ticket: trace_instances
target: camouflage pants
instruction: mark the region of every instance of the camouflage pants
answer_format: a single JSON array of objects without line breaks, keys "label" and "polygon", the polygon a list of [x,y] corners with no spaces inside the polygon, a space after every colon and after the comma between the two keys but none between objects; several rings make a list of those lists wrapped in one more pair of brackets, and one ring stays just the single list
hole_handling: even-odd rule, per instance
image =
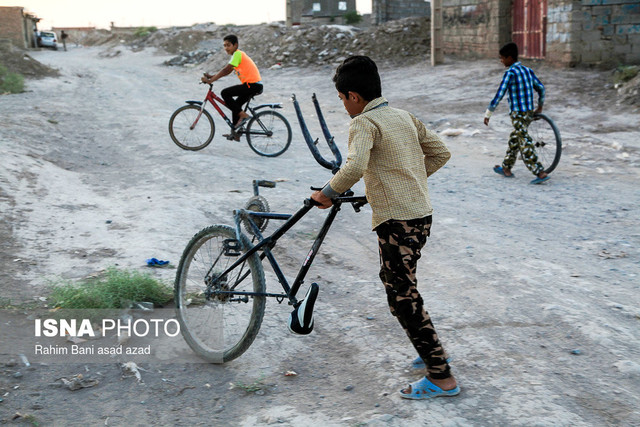
[{"label": "camouflage pants", "polygon": [[533,118],[533,112],[523,112],[511,111],[510,116],[514,129],[511,133],[508,144],[508,148],[502,164],[503,169],[512,169],[515,164],[517,155],[520,151],[523,161],[526,166],[534,175],[538,175],[544,168],[542,164],[538,161],[538,157],[535,151],[534,143],[528,132],[528,127]]},{"label": "camouflage pants", "polygon": [[391,313],[397,318],[418,353],[425,362],[430,376],[435,379],[441,379],[450,377],[450,368],[446,361],[447,356],[440,342],[429,315],[424,308],[422,298],[417,290],[416,269],[418,260],[421,256],[421,250],[429,237],[432,219],[430,215],[424,218],[405,221],[389,220],[378,226],[375,230],[378,236],[381,269],[380,276],[385,288]]}]

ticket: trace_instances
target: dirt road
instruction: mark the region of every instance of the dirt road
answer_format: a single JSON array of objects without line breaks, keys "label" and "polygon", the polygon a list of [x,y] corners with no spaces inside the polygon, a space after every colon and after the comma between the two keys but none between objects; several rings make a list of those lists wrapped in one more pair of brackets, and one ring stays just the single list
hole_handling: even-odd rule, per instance
[{"label": "dirt road", "polygon": [[[0,420],[48,425],[358,425],[532,425],[545,426],[638,425],[640,421],[640,264],[638,113],[616,105],[614,93],[604,88],[608,75],[601,72],[536,68],[547,89],[547,113],[555,119],[566,143],[561,163],[548,184],[529,186],[532,177],[519,161],[514,179],[504,180],[490,170],[503,156],[509,127],[505,99],[487,129],[481,117],[503,73],[498,61],[461,62],[450,60],[444,66],[382,69],[383,91],[392,105],[410,110],[436,130],[461,129],[459,137],[443,137],[454,155],[448,165],[429,180],[435,213],[432,235],[419,266],[419,287],[444,343],[453,358],[452,365],[463,391],[459,397],[422,402],[403,401],[396,391],[422,374],[409,368],[415,354],[389,310],[377,274],[377,249],[368,208],[358,215],[345,208],[335,224],[308,278],[321,286],[314,333],[306,337],[293,336],[285,328],[289,307],[268,302],[266,319],[255,343],[242,357],[224,366],[199,363],[192,357],[164,363],[140,363],[142,382],[123,376],[120,363],[56,363],[25,365],[19,357],[27,344],[6,338],[11,325],[1,325]],[[274,211],[293,212],[309,194],[309,185],[322,185],[331,175],[316,164],[304,145],[289,97],[295,92],[316,136],[321,136],[313,115],[311,93],[317,93],[332,131],[345,154],[348,119],[331,84],[332,68],[264,70],[265,92],[259,100],[283,102],[295,136],[290,151],[275,159],[257,157],[244,142],[224,141],[221,119],[213,143],[201,152],[183,152],[168,139],[167,124],[170,113],[188,99],[202,99],[205,88],[196,83],[201,70],[163,67],[165,57],[149,52],[71,48],[68,52],[35,52],[34,58],[61,71],[61,77],[27,82],[27,93],[0,97],[1,292],[3,299],[23,303],[45,296],[50,281],[84,278],[109,266],[145,270],[144,259],[155,257],[177,264],[184,246],[197,230],[214,223],[231,223],[231,212],[252,196],[251,179],[280,179],[277,188],[263,191]],[[293,275],[324,215],[317,211],[284,241],[279,254]],[[96,386],[74,391],[54,385],[76,374],[100,381]],[[155,268],[151,273],[170,283],[176,270]]]}]

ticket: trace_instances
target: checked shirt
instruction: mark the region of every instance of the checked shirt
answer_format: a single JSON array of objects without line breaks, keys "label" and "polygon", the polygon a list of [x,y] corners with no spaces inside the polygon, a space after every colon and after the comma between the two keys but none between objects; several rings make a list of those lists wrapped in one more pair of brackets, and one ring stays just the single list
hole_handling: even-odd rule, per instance
[{"label": "checked shirt", "polygon": [[543,85],[532,70],[518,62],[516,62],[508,68],[505,72],[497,93],[489,105],[488,110],[493,112],[508,90],[509,97],[510,112],[525,112],[535,110],[533,92],[536,91],[539,96],[538,105],[543,106],[545,94],[545,89]]},{"label": "checked shirt", "polygon": [[448,161],[451,155],[448,149],[436,133],[426,129],[425,125],[409,112],[388,106],[385,98],[380,97],[368,102],[362,113],[352,119],[349,129],[348,154],[346,163],[323,189],[323,193],[329,197],[333,197],[349,189],[362,178],[364,178],[367,198],[372,209],[372,229],[388,219],[409,220],[431,215],[432,211],[427,185],[427,177],[434,173]]}]

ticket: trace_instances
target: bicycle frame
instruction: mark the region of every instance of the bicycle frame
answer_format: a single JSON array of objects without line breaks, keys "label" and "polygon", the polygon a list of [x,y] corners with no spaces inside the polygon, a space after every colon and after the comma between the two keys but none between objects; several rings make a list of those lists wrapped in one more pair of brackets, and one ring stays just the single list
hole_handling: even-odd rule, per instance
[{"label": "bicycle frame", "polygon": [[[296,306],[300,303],[295,297],[301,286],[333,222],[343,203],[351,203],[357,213],[360,207],[367,203],[365,196],[354,196],[350,194],[333,198],[333,204],[325,220],[321,229],[305,259],[292,285],[290,286],[271,250],[280,238],[313,208],[316,204],[310,199],[305,199],[303,207],[293,214],[282,214],[267,212],[256,212],[243,209],[234,211],[234,217],[236,229],[236,242],[240,242],[242,220],[248,222],[258,243],[252,247],[223,272],[219,274],[217,278],[223,278],[234,269],[246,261],[249,257],[261,250],[260,259],[267,258],[275,273],[285,293],[277,294],[272,293],[240,292],[234,291],[235,286],[246,278],[250,272],[245,273],[229,291],[211,291],[211,295],[257,296],[274,297],[280,302],[287,297],[290,305]],[[285,220],[283,224],[269,236],[265,237],[261,234],[260,229],[252,219],[253,217],[266,219]],[[231,250],[237,249],[234,243],[228,242]]]}]

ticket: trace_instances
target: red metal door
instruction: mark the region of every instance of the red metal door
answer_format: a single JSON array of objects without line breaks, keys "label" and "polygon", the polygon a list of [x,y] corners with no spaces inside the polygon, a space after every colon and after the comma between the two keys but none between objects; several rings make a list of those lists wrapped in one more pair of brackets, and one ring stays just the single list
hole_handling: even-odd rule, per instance
[{"label": "red metal door", "polygon": [[547,0],[513,0],[512,14],[513,18],[512,23],[512,39],[518,45],[520,56],[524,58],[536,58],[540,59],[545,57],[546,49],[546,31],[547,9]]}]

